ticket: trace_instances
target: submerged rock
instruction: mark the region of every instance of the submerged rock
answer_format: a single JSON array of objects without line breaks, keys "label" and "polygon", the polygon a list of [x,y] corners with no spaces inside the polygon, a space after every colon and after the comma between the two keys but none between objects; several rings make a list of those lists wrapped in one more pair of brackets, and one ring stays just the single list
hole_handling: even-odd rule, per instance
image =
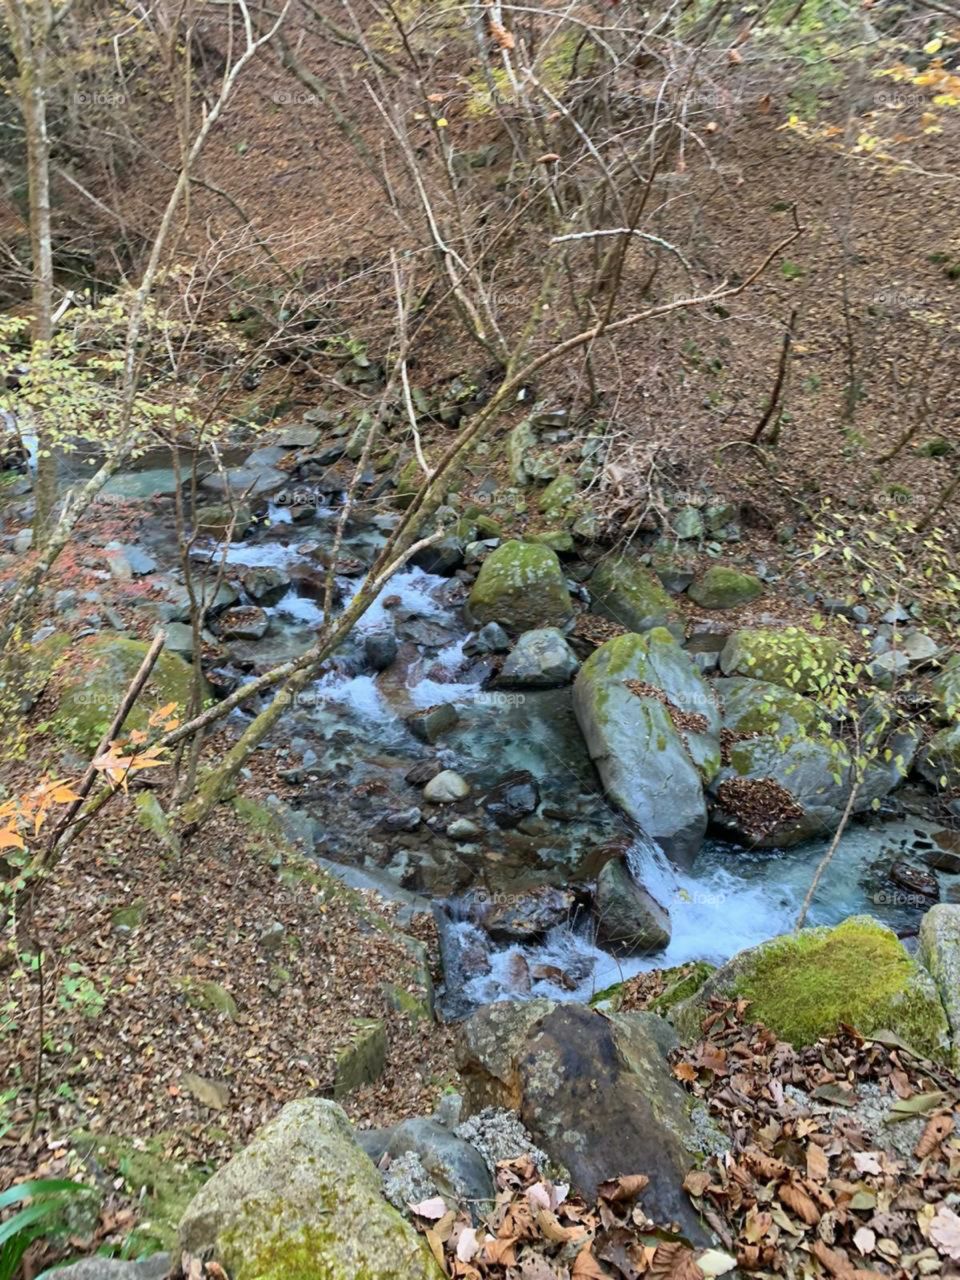
[{"label": "submerged rock", "polygon": [[690,862],[701,845],[708,821],[703,784],[714,776],[720,764],[719,741],[720,718],[712,693],[695,665],[664,628],[655,628],[644,635],[626,634],[605,642],[584,664],[574,684],[574,710],[590,755],[598,770],[607,796],[646,834],[658,841],[671,858]]},{"label": "submerged rock", "polygon": [[926,970],[910,957],[892,930],[869,916],[852,916],[833,928],[812,928],[795,935],[782,936],[742,952],[720,967],[691,999],[676,1006],[671,1015],[682,1041],[697,1039],[712,996],[747,998],[750,1002],[749,1017],[764,1024],[795,1046],[812,1044],[821,1036],[833,1034],[841,1022],[854,1027],[864,1035],[883,1029],[892,1031],[921,1053],[943,1060],[949,1049],[949,1027],[934,981]]},{"label": "submerged rock", "polygon": [[501,545],[484,560],[468,601],[469,613],[478,624],[498,622],[510,632],[521,632],[542,626],[560,626],[572,616],[572,606],[560,564],[555,552],[545,546],[511,540]]},{"label": "submerged rock", "polygon": [[540,801],[539,789],[535,777],[527,770],[518,770],[504,778],[486,794],[482,802],[484,808],[498,826],[505,829],[515,827],[526,816],[536,811]]},{"label": "submerged rock", "polygon": [[380,1175],[354,1139],[344,1113],[334,1102],[308,1097],[286,1105],[277,1118],[258,1132],[250,1144],[213,1175],[190,1203],[180,1225],[180,1248],[194,1256],[213,1257],[224,1266],[233,1280],[283,1280],[294,1276],[309,1280],[440,1280],[441,1274],[425,1242],[405,1219],[383,1199]]}]

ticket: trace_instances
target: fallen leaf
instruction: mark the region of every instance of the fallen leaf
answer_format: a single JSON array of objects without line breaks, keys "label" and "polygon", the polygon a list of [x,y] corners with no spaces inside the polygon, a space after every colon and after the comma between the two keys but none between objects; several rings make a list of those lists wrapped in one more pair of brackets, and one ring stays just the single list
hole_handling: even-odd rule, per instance
[{"label": "fallen leaf", "polygon": [[854,1234],[854,1243],[862,1256],[866,1256],[873,1251],[876,1243],[876,1236],[873,1230],[865,1226],[861,1226]]},{"label": "fallen leaf", "polygon": [[607,1273],[603,1270],[593,1254],[588,1244],[580,1252],[575,1259],[572,1270],[572,1280],[609,1280]]},{"label": "fallen leaf", "polygon": [[928,1231],[930,1239],[940,1253],[945,1255],[956,1261],[960,1261],[960,1217],[951,1209],[945,1205],[941,1205],[934,1218],[930,1222]]},{"label": "fallen leaf", "polygon": [[914,1154],[917,1159],[923,1159],[937,1148],[953,1130],[954,1123],[952,1114],[946,1113],[931,1117],[926,1126],[916,1146]]},{"label": "fallen leaf", "polygon": [[616,1179],[607,1180],[598,1186],[598,1195],[603,1199],[615,1203],[636,1198],[649,1184],[649,1177],[642,1174],[620,1176]]},{"label": "fallen leaf", "polygon": [[807,1145],[806,1158],[806,1169],[808,1178],[818,1181],[822,1181],[829,1177],[829,1160],[822,1148],[816,1144],[811,1142]]},{"label": "fallen leaf", "polygon": [[778,1188],[777,1194],[780,1200],[798,1217],[808,1225],[816,1225],[821,1216],[821,1212],[810,1197],[802,1189],[791,1183],[785,1183]]},{"label": "fallen leaf", "polygon": [[441,1219],[447,1213],[447,1206],[442,1197],[437,1196],[415,1204],[409,1204],[408,1208],[417,1216],[432,1220]]}]

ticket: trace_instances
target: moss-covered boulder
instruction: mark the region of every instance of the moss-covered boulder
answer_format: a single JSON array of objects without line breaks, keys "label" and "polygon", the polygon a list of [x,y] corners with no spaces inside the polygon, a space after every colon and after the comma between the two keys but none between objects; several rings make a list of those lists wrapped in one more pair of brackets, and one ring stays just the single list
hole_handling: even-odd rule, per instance
[{"label": "moss-covered boulder", "polygon": [[776,734],[781,737],[794,737],[803,732],[813,732],[820,718],[815,702],[771,682],[741,677],[715,679],[713,686],[723,708],[723,725],[734,734],[747,736]]},{"label": "moss-covered boulder", "polygon": [[285,1106],[277,1118],[257,1133],[251,1144],[220,1169],[189,1204],[180,1225],[180,1247],[194,1256],[212,1256],[224,1266],[233,1280],[440,1280],[441,1274],[425,1241],[403,1217],[383,1199],[379,1172],[355,1141],[344,1113],[333,1101],[307,1097]]},{"label": "moss-covered boulder", "polygon": [[691,583],[687,593],[700,608],[712,610],[731,609],[751,602],[763,594],[763,584],[756,576],[719,565],[708,569]]},{"label": "moss-covered boulder", "polygon": [[[149,648],[146,642],[109,632],[80,639],[71,647],[60,670],[58,703],[52,721],[55,731],[87,751],[95,748],[109,724],[127,688],[138,671]],[[160,655],[142,694],[125,722],[124,730],[145,729],[151,712],[158,707],[172,702],[183,708],[190,697],[193,675],[190,665],[175,653],[165,649]],[[204,681],[203,697],[211,696],[211,691]]]},{"label": "moss-covered boulder", "polygon": [[765,629],[739,630],[731,636],[721,653],[720,666],[724,676],[739,675],[772,682],[802,694],[814,694],[828,686],[836,679],[844,654],[843,646],[835,639],[814,634],[792,626],[781,630]]},{"label": "moss-covered boulder", "polygon": [[510,540],[494,550],[484,561],[468,600],[469,615],[480,625],[494,621],[515,633],[546,626],[562,626],[572,616],[572,605],[560,563],[555,552],[546,546]]},{"label": "moss-covered boulder", "polygon": [[918,769],[922,776],[935,787],[953,790],[960,788],[960,720],[956,724],[945,727],[933,735],[925,746],[918,761]]},{"label": "moss-covered boulder", "polygon": [[588,582],[592,610],[638,634],[656,627],[667,627],[681,639],[683,634],[672,599],[656,575],[650,570],[629,556],[611,556],[598,565]]},{"label": "moss-covered boulder", "polygon": [[706,826],[706,806],[702,785],[712,779],[720,766],[718,735],[721,721],[712,693],[694,663],[664,628],[656,628],[642,635],[629,633],[615,637],[597,649],[583,665],[574,685],[574,712],[608,796],[643,832],[657,840],[669,855],[682,862],[690,862],[701,845]]},{"label": "moss-covered boulder", "polygon": [[892,930],[869,916],[852,916],[835,927],[815,928],[777,938],[736,955],[713,974],[694,997],[676,1006],[671,1017],[682,1041],[696,1040],[711,997],[742,997],[750,1001],[749,1017],[765,1024],[796,1047],[812,1044],[820,1037],[833,1034],[841,1022],[854,1027],[864,1035],[889,1029],[921,1053],[942,1060],[949,1054],[949,1030],[944,1009],[930,973],[910,957]]},{"label": "moss-covered boulder", "polygon": [[581,513],[574,505],[578,494],[578,487],[573,477],[562,472],[550,482],[539,496],[538,503],[539,509],[551,523],[562,525],[569,519]]},{"label": "moss-covered boulder", "polygon": [[935,709],[939,717],[947,723],[960,718],[960,654],[953,656],[947,663],[943,670],[931,683],[931,688]]}]

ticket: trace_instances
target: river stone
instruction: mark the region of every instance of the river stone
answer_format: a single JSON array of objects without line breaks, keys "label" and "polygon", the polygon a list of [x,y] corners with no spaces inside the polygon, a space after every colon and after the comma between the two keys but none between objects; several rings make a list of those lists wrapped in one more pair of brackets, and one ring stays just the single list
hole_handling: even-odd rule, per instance
[{"label": "river stone", "polygon": [[270,625],[269,617],[263,609],[257,606],[239,606],[227,610],[218,618],[217,631],[224,640],[260,640],[266,635]]},{"label": "river stone", "polygon": [[251,599],[261,605],[274,605],[286,594],[290,587],[290,575],[275,566],[260,566],[245,569],[240,575],[240,580],[244,590]]},{"label": "river stone", "polygon": [[640,885],[634,880],[623,860],[613,859],[602,868],[598,877],[594,909],[599,939],[617,955],[645,955],[660,951],[669,945],[671,934],[669,913]]},{"label": "river stone", "polygon": [[364,652],[367,664],[376,672],[381,672],[389,668],[396,659],[398,651],[398,644],[395,634],[387,629],[367,634],[364,639]]},{"label": "river stone", "polygon": [[682,638],[682,626],[678,625],[675,607],[672,599],[655,574],[632,558],[623,555],[607,557],[594,571],[588,583],[592,611],[623,626],[632,632],[643,632],[655,627],[668,627],[678,630],[678,638]]},{"label": "river stone", "polygon": [[483,798],[483,807],[499,827],[505,829],[515,828],[523,818],[536,811],[540,801],[539,787],[533,774],[526,770],[517,770],[500,780]]},{"label": "river stone", "polygon": [[496,900],[483,917],[483,925],[487,932],[496,940],[529,942],[543,936],[550,928],[568,922],[576,906],[576,898],[571,890],[548,886],[523,894],[511,894]]},{"label": "river stone", "polygon": [[406,718],[406,725],[415,738],[432,745],[459,723],[459,714],[452,704],[444,703],[416,710]]},{"label": "river stone", "polygon": [[[107,632],[75,641],[58,672],[60,695],[52,720],[55,731],[85,750],[96,747],[109,724],[127,688],[138,671],[149,648],[149,643]],[[125,721],[124,730],[146,730],[149,716],[156,707],[172,702],[183,710],[189,700],[193,678],[192,667],[176,654],[165,649],[160,654],[143,693]],[[200,695],[203,700],[213,695],[206,681],[202,679]],[[44,644],[52,647],[61,637],[55,636]]]},{"label": "river stone", "polygon": [[[719,743],[720,716],[709,688],[695,665],[664,628],[655,628],[644,635],[627,634],[610,639],[586,660],[575,681],[573,699],[576,718],[609,799],[673,858],[689,864],[700,847],[708,824],[703,782],[712,779],[720,765]],[[639,696],[624,684],[629,679],[658,688],[683,713],[702,715],[705,730],[679,732],[662,702],[653,697]]]},{"label": "river stone", "polygon": [[245,504],[211,503],[198,506],[194,513],[194,527],[198,533],[221,539],[229,530],[233,541],[239,541],[253,524],[253,515],[250,507]]},{"label": "river stone", "polygon": [[706,1241],[704,1230],[680,1185],[701,1151],[690,1115],[691,1102],[673,1079],[663,1049],[671,1040],[668,1027],[653,1014],[600,1014],[582,1005],[535,1000],[520,1004],[498,1003],[478,1009],[459,1029],[457,1059],[466,1103],[470,1114],[490,1105],[519,1110],[520,1119],[535,1141],[553,1160],[568,1169],[573,1187],[592,1202],[600,1182],[625,1174],[646,1173],[651,1179],[643,1197],[644,1210],[657,1221],[677,1220],[691,1240]]},{"label": "river stone", "polygon": [[542,626],[561,626],[572,616],[572,606],[557,554],[547,547],[512,540],[502,544],[484,560],[468,600],[469,613],[478,624],[497,621],[510,632],[522,632]]},{"label": "river stone", "polygon": [[539,688],[565,684],[573,677],[580,663],[559,629],[550,627],[524,632],[507,658],[501,670],[497,683]]},{"label": "river stone", "polygon": [[180,1248],[194,1256],[215,1257],[234,1280],[396,1280],[440,1280],[441,1275],[423,1238],[382,1198],[380,1174],[355,1141],[345,1114],[334,1102],[309,1097],[287,1104],[276,1119],[259,1131],[248,1146],[216,1172],[192,1200],[179,1226]]},{"label": "river stone", "polygon": [[928,910],[922,919],[919,934],[919,956],[938,988],[952,1036],[952,1061],[955,1068],[960,1066],[960,905],[941,903]]},{"label": "river stone", "polygon": [[692,582],[688,590],[688,595],[701,608],[715,610],[734,608],[752,602],[763,593],[763,583],[753,575],[722,566],[712,566]]},{"label": "river stone", "polygon": [[783,738],[814,730],[819,718],[816,704],[811,700],[771,682],[741,677],[715,679],[713,687],[723,706],[723,726],[738,735],[775,734]]},{"label": "river stone", "polygon": [[834,1033],[841,1022],[854,1027],[865,1036],[882,1029],[893,1031],[919,1052],[943,1060],[949,1049],[949,1025],[931,974],[908,955],[894,932],[870,916],[850,916],[838,926],[805,929],[798,935],[784,935],[739,953],[714,972],[695,995],[675,1006],[669,1015],[684,1042],[697,1039],[712,996],[749,998],[749,1014],[798,1047]]},{"label": "river stone", "polygon": [[457,772],[450,770],[443,770],[434,777],[428,781],[423,790],[424,799],[431,803],[438,804],[452,803],[465,798],[470,794],[470,785]]},{"label": "river stone", "polygon": [[[289,481],[288,474],[269,465],[256,464],[246,465],[228,470],[223,473],[215,472],[207,476],[201,481],[201,485],[209,491],[220,494],[228,494],[235,499],[245,498],[267,495],[284,487]],[[247,462],[252,462],[254,455]]]},{"label": "river stone", "polygon": [[737,631],[730,637],[721,654],[720,665],[724,676],[739,675],[772,682],[801,694],[816,693],[821,679],[831,677],[837,672],[844,653],[843,646],[835,639],[807,632],[791,626],[778,631],[759,629]]}]

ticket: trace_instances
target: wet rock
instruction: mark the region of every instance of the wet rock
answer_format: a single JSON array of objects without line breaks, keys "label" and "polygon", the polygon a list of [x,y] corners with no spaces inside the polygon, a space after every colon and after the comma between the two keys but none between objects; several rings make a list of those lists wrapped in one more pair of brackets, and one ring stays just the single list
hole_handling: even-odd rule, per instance
[{"label": "wet rock", "polygon": [[933,840],[936,847],[925,854],[925,860],[930,867],[951,874],[960,874],[960,833],[945,830],[933,833]]},{"label": "wet rock", "polygon": [[200,535],[221,539],[229,532],[233,541],[241,540],[253,523],[253,513],[247,504],[210,503],[198,506],[194,512],[194,527]]},{"label": "wet rock", "polygon": [[658,840],[668,855],[686,863],[692,860],[701,845],[708,821],[703,783],[712,779],[720,765],[719,740],[720,717],[712,694],[693,662],[664,628],[656,628],[642,635],[628,633],[608,641],[593,653],[580,670],[575,683],[573,699],[576,717],[609,799],[646,834]]},{"label": "wet rock", "polygon": [[509,895],[503,900],[495,900],[482,916],[482,923],[489,934],[497,940],[528,942],[540,938],[551,928],[569,921],[576,905],[576,897],[571,890],[546,887],[526,894]]},{"label": "wet rock", "polygon": [[290,585],[290,578],[289,574],[272,565],[245,569],[240,575],[240,581],[244,590],[251,599],[260,604],[271,605],[275,604],[288,592]]},{"label": "wet rock", "polygon": [[939,884],[935,875],[904,860],[898,860],[890,866],[889,877],[894,883],[914,894],[933,902],[938,901],[940,896]]},{"label": "wet rock", "polygon": [[330,1280],[439,1280],[440,1274],[427,1245],[410,1224],[383,1199],[380,1175],[355,1141],[344,1113],[334,1102],[309,1097],[286,1105],[275,1120],[257,1133],[251,1144],[216,1172],[189,1204],[179,1228],[180,1248],[193,1255],[216,1258],[235,1280],[253,1280],[270,1275],[321,1275]]},{"label": "wet rock", "polygon": [[588,582],[592,611],[624,627],[630,632],[641,633],[655,627],[665,627],[678,630],[678,638],[682,638],[682,628],[678,622],[674,602],[655,574],[632,558],[625,556],[610,556],[599,564]]},{"label": "wet rock", "polygon": [[299,425],[295,424],[287,427],[275,437],[277,445],[285,449],[314,448],[320,440],[321,432],[319,427],[305,423]]},{"label": "wet rock", "polygon": [[395,634],[391,631],[384,630],[370,633],[364,637],[364,652],[367,665],[377,672],[383,671],[389,668],[395,660],[398,652],[398,644]]},{"label": "wet rock", "polygon": [[269,617],[263,609],[257,606],[241,606],[226,610],[218,619],[217,630],[222,639],[229,640],[260,640],[266,635],[270,625]]},{"label": "wet rock", "polygon": [[418,710],[407,717],[405,722],[411,733],[417,738],[426,743],[433,744],[455,727],[459,721],[459,715],[453,704],[445,703]]},{"label": "wet rock", "polygon": [[422,787],[440,774],[443,770],[442,764],[434,759],[419,761],[410,768],[405,775],[405,780],[409,785]]},{"label": "wet rock", "polygon": [[463,817],[459,817],[453,820],[446,828],[446,833],[449,838],[460,841],[470,841],[481,834],[481,828],[471,820]]},{"label": "wet rock", "polygon": [[522,633],[502,668],[497,683],[510,686],[542,688],[565,684],[571,680],[579,665],[578,660],[562,632],[556,628],[543,628]]},{"label": "wet rock", "polygon": [[495,621],[511,632],[521,632],[542,626],[561,626],[572,616],[572,606],[557,554],[545,546],[511,540],[501,545],[484,560],[468,601],[469,614],[480,624]]},{"label": "wet rock", "polygon": [[470,794],[470,785],[459,774],[452,770],[443,770],[426,783],[423,791],[424,799],[433,804],[440,804],[453,803],[464,798]]},{"label": "wet rock", "polygon": [[524,817],[537,809],[540,799],[537,781],[529,771],[521,770],[508,775],[486,794],[482,801],[483,807],[499,827],[507,829],[516,826]]},{"label": "wet rock", "polygon": [[594,909],[598,938],[618,955],[639,955],[650,954],[663,950],[670,942],[671,930],[669,913],[640,885],[634,880],[623,860],[615,859],[606,863],[598,876]]},{"label": "wet rock", "polygon": [[157,568],[157,563],[153,557],[136,546],[113,541],[106,544],[104,551],[110,573],[115,578],[122,581],[129,581],[136,577],[152,574]]},{"label": "wet rock", "polygon": [[457,1054],[466,1105],[471,1113],[489,1105],[516,1110],[534,1141],[569,1171],[573,1187],[592,1200],[600,1182],[619,1173],[642,1169],[652,1179],[643,1199],[646,1212],[659,1221],[677,1220],[691,1240],[705,1241],[706,1235],[680,1184],[702,1148],[690,1116],[691,1102],[672,1077],[662,1049],[663,1038],[653,1027],[662,1021],[651,1014],[599,1014],[582,1005],[533,1000],[521,1003],[497,1003],[480,1009],[460,1027]]},{"label": "wet rock", "polygon": [[411,558],[410,563],[428,573],[445,576],[452,574],[464,564],[464,548],[462,540],[458,537],[451,535],[418,550]]},{"label": "wet rock", "polygon": [[417,807],[412,807],[404,810],[391,811],[382,818],[380,824],[383,830],[397,832],[404,831],[408,832],[416,830],[420,826],[422,819],[422,811]]},{"label": "wet rock", "polygon": [[954,790],[960,787],[960,719],[956,724],[943,728],[933,735],[923,749],[918,760],[918,771],[933,787]]},{"label": "wet rock", "polygon": [[951,1059],[954,1067],[960,1066],[960,905],[940,904],[927,911],[922,920],[919,933],[919,956],[936,984],[946,1013],[952,1040]]},{"label": "wet rock", "polygon": [[496,622],[490,622],[480,628],[476,635],[470,638],[464,643],[463,651],[466,656],[473,656],[483,654],[507,652],[510,648],[511,644],[509,636],[502,626]]},{"label": "wet rock", "polygon": [[213,493],[228,494],[235,500],[264,496],[283,488],[289,481],[287,474],[269,465],[258,464],[233,468],[223,473],[215,472],[205,477],[201,482],[202,487]]}]

